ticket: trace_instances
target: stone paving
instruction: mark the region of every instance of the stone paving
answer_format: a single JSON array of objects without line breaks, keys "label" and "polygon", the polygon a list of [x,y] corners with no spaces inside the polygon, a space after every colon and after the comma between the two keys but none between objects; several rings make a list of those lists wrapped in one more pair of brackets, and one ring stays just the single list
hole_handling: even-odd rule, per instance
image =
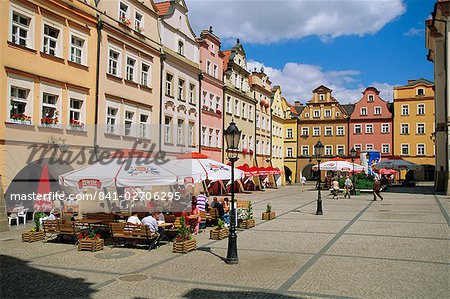
[{"label": "stone paving", "polygon": [[[373,202],[371,195],[354,196],[351,200],[345,199],[334,200],[324,193],[324,216],[315,215],[317,192],[312,190],[301,192],[299,186],[287,186],[280,189],[236,196],[242,199],[252,199],[257,224],[255,228],[238,231],[239,265],[227,265],[222,261],[226,256],[227,240],[213,241],[208,239],[209,233],[205,232],[197,236],[199,250],[186,254],[172,254],[170,243],[150,252],[140,249],[106,247],[101,253],[79,252],[72,244],[41,243],[21,243],[20,236],[23,226],[0,233],[1,273],[1,297],[8,298],[228,298],[450,298],[450,235],[448,210],[450,198],[432,194],[428,188],[392,189],[385,193],[383,202]],[[262,221],[260,215],[269,201],[277,215],[276,220]]]}]

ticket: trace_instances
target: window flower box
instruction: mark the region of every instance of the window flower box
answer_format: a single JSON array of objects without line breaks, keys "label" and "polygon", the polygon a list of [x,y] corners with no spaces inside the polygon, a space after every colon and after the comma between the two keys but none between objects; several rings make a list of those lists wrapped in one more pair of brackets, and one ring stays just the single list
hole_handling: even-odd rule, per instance
[{"label": "window flower box", "polygon": [[69,129],[74,130],[83,131],[84,129],[84,124],[79,121],[72,119],[71,119],[69,123]]},{"label": "window flower box", "polygon": [[250,149],[249,152],[250,155],[253,155],[254,154],[253,150]]},{"label": "window flower box", "polygon": [[130,27],[131,23],[131,20],[123,16],[121,16],[119,20],[122,24],[128,27]]},{"label": "window flower box", "polygon": [[135,26],[135,29],[137,32],[142,34],[144,32],[144,28],[140,26]]},{"label": "window flower box", "polygon": [[217,109],[215,112],[216,114],[221,115],[222,115],[222,111]]},{"label": "window flower box", "polygon": [[31,116],[30,116],[23,114],[12,114],[10,118],[15,122],[21,124],[31,124]]},{"label": "window flower box", "polygon": [[244,155],[249,153],[249,150],[246,148],[245,147],[242,151],[242,152]]},{"label": "window flower box", "polygon": [[209,108],[209,111],[213,113],[215,112],[213,108]]},{"label": "window flower box", "polygon": [[267,102],[265,102],[264,106],[265,108],[269,108],[270,106],[271,105]]},{"label": "window flower box", "polygon": [[209,110],[208,106],[204,105],[202,106],[202,110],[207,111]]}]

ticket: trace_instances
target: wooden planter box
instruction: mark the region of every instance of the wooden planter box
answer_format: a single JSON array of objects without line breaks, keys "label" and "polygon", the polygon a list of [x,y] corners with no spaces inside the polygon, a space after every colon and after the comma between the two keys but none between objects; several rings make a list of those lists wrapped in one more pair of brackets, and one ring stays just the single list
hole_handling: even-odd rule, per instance
[{"label": "wooden planter box", "polygon": [[247,229],[251,228],[255,226],[255,220],[253,219],[250,219],[246,220],[241,220],[238,225],[239,228],[242,228]]},{"label": "wooden planter box", "polygon": [[33,242],[43,240],[45,239],[45,235],[44,231],[35,232],[31,232],[23,232],[22,235],[22,241],[25,242]]},{"label": "wooden planter box", "polygon": [[81,250],[91,251],[95,252],[96,251],[103,250],[104,246],[104,240],[102,239],[90,240],[84,239],[82,239],[78,241],[78,248],[79,252]]},{"label": "wooden planter box", "polygon": [[271,211],[273,212],[268,213],[266,212],[262,213],[262,220],[271,220],[276,218],[275,212]]},{"label": "wooden planter box", "polygon": [[173,244],[173,252],[180,253],[186,253],[193,250],[196,250],[196,242],[197,241],[194,239],[189,240],[180,242],[175,241]]},{"label": "wooden planter box", "polygon": [[222,228],[224,229],[212,229],[210,232],[210,239],[220,240],[226,238],[228,236],[229,232],[227,228]]}]

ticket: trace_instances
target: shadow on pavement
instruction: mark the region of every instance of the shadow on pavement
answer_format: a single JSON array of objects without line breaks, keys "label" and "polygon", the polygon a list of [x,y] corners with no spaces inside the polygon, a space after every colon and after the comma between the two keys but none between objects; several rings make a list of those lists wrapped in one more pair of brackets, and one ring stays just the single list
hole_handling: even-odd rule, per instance
[{"label": "shadow on pavement", "polygon": [[200,247],[196,249],[199,251],[201,251],[209,253],[217,257],[223,261],[227,260],[223,257],[215,253],[211,250],[211,247]]},{"label": "shadow on pavement", "polygon": [[286,295],[259,291],[224,291],[204,289],[197,288],[191,290],[182,296],[185,298],[197,298],[201,299],[212,298],[234,298],[238,299],[245,298],[276,298],[281,299],[300,298]]},{"label": "shadow on pavement", "polygon": [[397,193],[416,194],[433,194],[435,193],[434,186],[421,186],[411,187],[393,186],[389,186],[385,193]]},{"label": "shadow on pavement", "polygon": [[83,281],[85,280],[78,278],[71,278],[45,271],[37,269],[27,265],[27,261],[22,260],[6,255],[0,255],[0,293],[2,298],[88,298],[96,291],[91,288],[91,284]]}]

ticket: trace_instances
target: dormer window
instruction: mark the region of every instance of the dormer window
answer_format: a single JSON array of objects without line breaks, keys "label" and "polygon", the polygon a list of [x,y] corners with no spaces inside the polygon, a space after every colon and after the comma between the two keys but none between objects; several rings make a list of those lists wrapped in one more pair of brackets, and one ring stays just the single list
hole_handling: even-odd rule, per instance
[{"label": "dormer window", "polygon": [[418,88],[416,92],[416,95],[419,96],[424,96],[425,94],[425,92],[423,88]]},{"label": "dormer window", "polygon": [[320,101],[323,101],[325,99],[325,95],[324,94],[320,94],[319,97]]},{"label": "dormer window", "polygon": [[374,95],[368,95],[368,102],[374,102]]},{"label": "dormer window", "polygon": [[211,44],[211,47],[210,52],[214,54],[215,52],[215,48],[214,44]]},{"label": "dormer window", "polygon": [[184,55],[184,43],[180,40],[178,43],[178,54],[185,56]]}]

